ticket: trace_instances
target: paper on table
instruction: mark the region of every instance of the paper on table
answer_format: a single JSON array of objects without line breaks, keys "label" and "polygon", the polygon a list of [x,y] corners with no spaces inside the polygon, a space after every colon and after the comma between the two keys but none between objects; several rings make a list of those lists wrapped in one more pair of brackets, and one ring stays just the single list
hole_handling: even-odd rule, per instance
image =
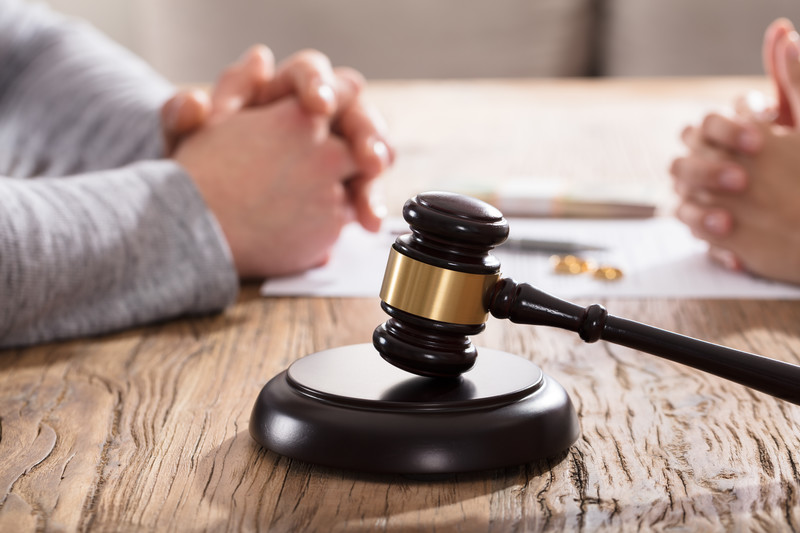
[{"label": "paper on table", "polygon": [[[504,276],[527,282],[558,297],[569,298],[587,297],[738,298],[800,299],[800,288],[755,278],[747,275],[728,271],[712,263],[706,255],[706,245],[693,237],[681,223],[667,216],[643,220],[597,220],[509,219],[511,236],[575,241],[603,246],[606,250],[587,252],[582,257],[622,269],[624,275],[621,280],[612,282],[595,280],[591,275],[560,275],[554,273],[548,255],[497,247],[494,254],[500,259]],[[261,288],[262,295],[268,296],[378,297],[391,244],[397,235],[391,230],[408,229],[404,222],[399,219],[387,221],[381,233],[371,234],[352,224],[345,228],[328,264],[296,276],[269,279]]]}]

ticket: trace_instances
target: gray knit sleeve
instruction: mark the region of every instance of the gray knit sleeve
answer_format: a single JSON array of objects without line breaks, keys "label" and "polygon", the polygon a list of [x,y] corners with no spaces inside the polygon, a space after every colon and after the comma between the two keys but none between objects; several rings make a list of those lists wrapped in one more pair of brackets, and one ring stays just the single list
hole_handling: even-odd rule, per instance
[{"label": "gray knit sleeve", "polygon": [[159,120],[159,108],[174,91],[173,87],[137,57],[111,41],[84,22],[56,15],[42,5],[10,0],[0,0],[0,174],[20,178],[70,175],[83,172],[114,168],[138,160],[162,157],[164,149]]},{"label": "gray knit sleeve", "polygon": [[96,334],[172,317],[220,310],[234,301],[239,285],[226,241],[188,174],[173,161],[164,158],[157,110],[174,89],[138,60],[85,25],[60,18],[43,8],[13,0],[0,0],[0,347],[15,346],[77,336]]},{"label": "gray knit sleeve", "polygon": [[0,179],[0,346],[15,346],[56,339],[100,333],[186,314],[216,311],[231,303],[237,293],[237,281],[224,240],[194,186],[177,164],[163,160],[134,163],[124,168],[72,177],[25,180]]}]

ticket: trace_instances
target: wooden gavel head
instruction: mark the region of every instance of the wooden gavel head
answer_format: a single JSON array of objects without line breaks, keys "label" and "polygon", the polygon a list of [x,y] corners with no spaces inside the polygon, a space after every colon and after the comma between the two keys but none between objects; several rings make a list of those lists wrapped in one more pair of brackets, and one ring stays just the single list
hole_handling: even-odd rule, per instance
[{"label": "wooden gavel head", "polygon": [[477,199],[446,192],[426,192],[408,200],[403,207],[403,217],[410,225],[411,233],[398,237],[392,247],[380,295],[382,308],[391,318],[374,330],[373,344],[384,359],[402,369],[419,375],[435,377],[456,377],[473,367],[477,353],[468,336],[483,332],[488,314],[488,298],[500,278],[500,261],[490,254],[491,249],[505,241],[509,231],[508,224],[499,210]]}]

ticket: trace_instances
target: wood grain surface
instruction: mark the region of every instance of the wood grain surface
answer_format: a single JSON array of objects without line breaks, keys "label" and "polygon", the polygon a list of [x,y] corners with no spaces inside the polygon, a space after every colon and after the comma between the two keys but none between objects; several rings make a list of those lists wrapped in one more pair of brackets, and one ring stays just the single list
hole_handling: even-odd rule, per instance
[{"label": "wood grain surface", "polygon": [[[567,389],[579,414],[583,434],[575,445],[558,458],[501,470],[440,477],[374,476],[320,467],[283,458],[256,445],[248,433],[249,412],[263,384],[297,358],[319,350],[368,341],[374,327],[385,319],[377,299],[261,298],[255,285],[244,286],[237,304],[223,314],[168,322],[106,336],[0,352],[0,532],[59,531],[800,531],[800,408],[647,354],[603,343],[587,345],[570,332],[490,320],[486,331],[474,339],[477,345],[514,352],[535,362]],[[370,95],[388,117],[401,156],[386,182],[386,196],[394,205],[420,189],[454,176],[487,180],[521,174],[557,174],[590,186],[605,179],[646,180],[668,191],[667,162],[676,151],[679,126],[761,80],[638,80],[547,82],[412,82],[375,84]],[[737,348],[800,364],[800,303],[792,301],[684,300],[601,300],[611,313]]]}]

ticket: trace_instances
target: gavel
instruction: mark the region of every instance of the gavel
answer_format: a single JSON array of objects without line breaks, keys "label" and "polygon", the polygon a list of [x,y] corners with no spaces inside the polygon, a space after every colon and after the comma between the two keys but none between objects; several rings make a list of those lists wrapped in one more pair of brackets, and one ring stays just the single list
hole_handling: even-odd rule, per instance
[{"label": "gavel", "polygon": [[404,203],[403,214],[412,232],[397,238],[391,250],[380,295],[381,305],[390,318],[373,332],[373,342],[331,348],[300,358],[263,386],[251,413],[250,433],[259,444],[288,457],[333,467],[391,474],[441,474],[501,468],[561,455],[579,438],[580,430],[578,416],[565,389],[533,362],[511,353],[481,347],[481,357],[469,338],[483,331],[489,314],[518,323],[553,326],[576,332],[586,342],[605,340],[682,363],[794,403],[800,403],[800,366],[698,340],[608,314],[602,305],[577,306],[528,285],[501,277],[499,260],[489,252],[508,238],[508,223],[497,209],[476,199],[445,192],[422,193]]},{"label": "gavel", "polygon": [[473,367],[478,354],[469,337],[483,331],[488,315],[522,324],[552,326],[575,332],[588,343],[602,340],[652,354],[729,380],[795,404],[800,404],[800,366],[700,340],[611,315],[599,303],[583,307],[550,295],[528,284],[501,277],[500,261],[489,252],[506,240],[509,231],[508,224],[499,210],[477,199],[447,192],[428,192],[416,196],[405,203],[402,213],[412,232],[398,237],[392,247],[380,295],[382,308],[391,317],[373,332],[373,345],[386,361],[408,372],[436,378],[456,378]]}]

